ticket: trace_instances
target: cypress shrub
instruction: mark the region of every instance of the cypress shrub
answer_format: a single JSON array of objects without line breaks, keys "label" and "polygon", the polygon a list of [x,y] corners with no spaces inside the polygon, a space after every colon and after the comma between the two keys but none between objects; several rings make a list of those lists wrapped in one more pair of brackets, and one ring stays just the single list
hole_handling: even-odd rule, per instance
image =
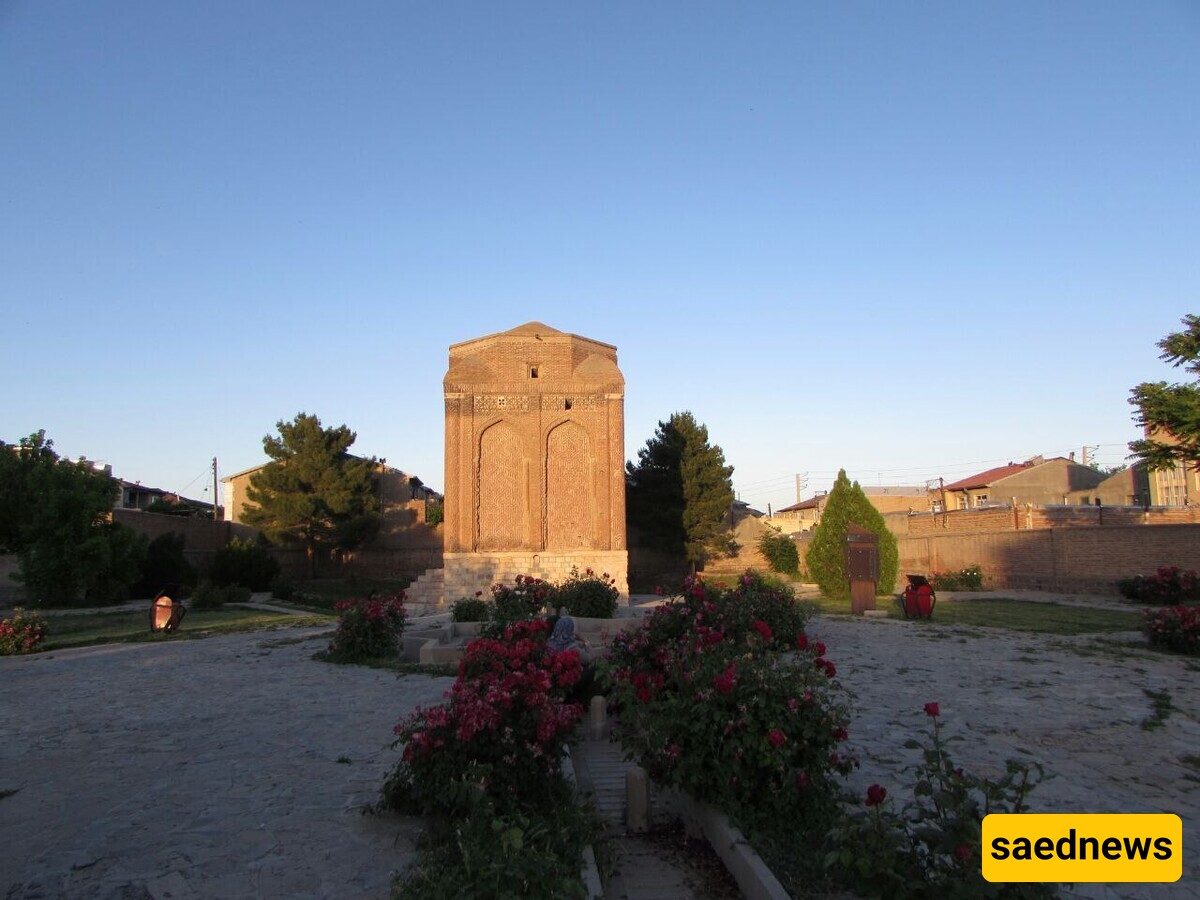
[{"label": "cypress shrub", "polygon": [[857,482],[851,483],[844,470],[840,470],[814,533],[806,560],[810,576],[819,586],[823,595],[834,597],[847,597],[850,591],[845,571],[845,550],[848,525],[854,524],[869,530],[878,537],[879,569],[878,593],[889,593],[894,590],[898,569],[898,551],[895,538],[887,528],[880,513],[869,501]]}]

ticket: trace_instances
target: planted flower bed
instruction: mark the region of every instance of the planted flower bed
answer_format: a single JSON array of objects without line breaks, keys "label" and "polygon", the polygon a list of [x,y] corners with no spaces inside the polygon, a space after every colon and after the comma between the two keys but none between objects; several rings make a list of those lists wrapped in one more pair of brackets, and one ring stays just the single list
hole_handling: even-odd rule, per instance
[{"label": "planted flower bed", "polygon": [[1039,767],[1010,762],[1006,775],[995,782],[973,776],[953,764],[946,747],[955,739],[941,735],[937,703],[925,706],[933,728],[932,745],[908,744],[922,751],[910,804],[894,812],[886,786],[873,784],[864,797],[848,797],[840,778],[858,764],[854,757],[841,749],[849,733],[849,709],[824,646],[804,633],[805,613],[785,591],[749,573],[733,588],[712,587],[697,579],[686,582],[680,596],[656,610],[638,633],[615,638],[604,673],[621,716],[621,739],[625,748],[655,779],[727,814],[748,837],[786,888],[795,895],[822,886],[851,888],[863,896],[906,898],[945,896],[1052,897],[1053,887],[1037,884],[994,885],[982,881],[977,857],[983,816],[991,812],[1020,812],[1042,772]]},{"label": "planted flower bed", "polygon": [[573,789],[560,773],[565,739],[579,721],[583,707],[566,701],[567,693],[580,681],[583,666],[576,650],[553,653],[547,648],[549,625],[540,619],[511,623],[497,638],[482,638],[469,644],[460,665],[458,677],[444,704],[416,711],[396,727],[396,747],[403,747],[401,758],[382,788],[380,808],[433,816],[436,836],[428,853],[397,885],[397,896],[408,898],[445,897],[584,897],[579,867],[584,847],[598,835],[597,819],[578,804]]}]

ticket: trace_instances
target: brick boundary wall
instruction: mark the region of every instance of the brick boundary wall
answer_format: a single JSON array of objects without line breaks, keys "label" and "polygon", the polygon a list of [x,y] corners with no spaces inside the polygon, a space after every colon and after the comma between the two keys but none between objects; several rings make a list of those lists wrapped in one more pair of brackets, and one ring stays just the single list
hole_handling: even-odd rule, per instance
[{"label": "brick boundary wall", "polygon": [[1200,524],[1107,526],[1101,527],[1066,527],[967,533],[946,533],[898,537],[901,583],[904,574],[954,571],[976,564],[982,568],[986,587],[1061,591],[1075,593],[1116,593],[1116,581],[1138,574],[1151,574],[1161,565],[1200,570]]},{"label": "brick boundary wall", "polygon": [[1200,524],[1200,507],[1157,507],[1149,508],[1122,506],[1039,506],[1018,504],[1015,509],[1008,505],[935,513],[890,513],[883,516],[890,530],[898,537],[955,532],[993,532],[1068,527],[1155,526],[1165,525]]}]

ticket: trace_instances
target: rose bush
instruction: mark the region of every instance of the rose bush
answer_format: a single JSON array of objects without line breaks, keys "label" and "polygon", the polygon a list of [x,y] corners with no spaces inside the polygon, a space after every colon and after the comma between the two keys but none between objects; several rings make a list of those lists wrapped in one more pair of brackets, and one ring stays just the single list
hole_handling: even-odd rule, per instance
[{"label": "rose bush", "polygon": [[524,575],[517,575],[512,586],[501,583],[495,584],[490,589],[491,601],[484,633],[493,637],[501,636],[506,628],[517,622],[528,621],[554,607],[555,591],[554,585],[542,579]]},{"label": "rose bush", "polygon": [[404,591],[379,596],[372,595],[365,599],[355,599],[337,602],[333,608],[339,613],[338,627],[326,651],[326,658],[333,662],[350,663],[395,656],[399,649],[399,641],[406,624],[406,611],[403,604]]},{"label": "rose bush", "polygon": [[563,699],[583,674],[578,651],[552,653],[547,649],[548,623],[542,619],[509,624],[494,638],[482,638],[468,644],[446,703],[427,709],[419,709],[396,726],[396,745],[404,745],[401,759],[383,785],[379,807],[433,815],[435,835],[422,859],[397,881],[393,896],[410,900],[455,897],[518,897],[543,900],[585,897],[578,870],[583,847],[599,837],[602,827],[595,813],[581,805],[560,771],[565,740],[580,718],[582,708]]},{"label": "rose bush", "polygon": [[554,603],[559,607],[566,607],[568,614],[573,616],[595,618],[612,618],[616,612],[619,595],[615,580],[607,573],[597,574],[589,567],[582,575],[577,568],[573,568],[567,579],[554,588]]},{"label": "rose bush", "polygon": [[1156,610],[1143,610],[1142,630],[1151,644],[1176,652],[1193,655],[1200,654],[1200,606],[1178,605]]},{"label": "rose bush", "polygon": [[1194,570],[1184,570],[1174,566],[1158,568],[1155,574],[1151,576],[1138,575],[1118,582],[1118,589],[1124,597],[1134,602],[1160,606],[1170,606],[1200,603],[1200,575]]},{"label": "rose bush", "polygon": [[46,624],[44,619],[38,612],[27,612],[18,606],[11,617],[0,621],[0,655],[16,655],[36,652],[44,641],[46,633]]},{"label": "rose bush", "polygon": [[557,777],[565,738],[580,719],[582,708],[563,699],[583,674],[578,652],[551,653],[547,648],[548,623],[537,620],[509,625],[499,639],[484,638],[469,643],[460,664],[459,674],[444,704],[416,711],[395,727],[396,745],[404,745],[401,760],[383,786],[381,806],[410,812],[463,814],[484,796],[501,812],[537,805],[540,795]]},{"label": "rose bush", "polygon": [[832,678],[835,668],[823,655],[825,648],[799,630],[805,615],[794,603],[749,575],[731,590],[716,589],[695,578],[685,582],[682,596],[655,609],[639,631],[615,635],[601,673],[621,714],[621,744],[659,782],[675,786],[724,811],[747,831],[817,822],[831,811],[836,794],[833,772],[849,772],[855,760],[839,746],[847,738],[847,709]]},{"label": "rose bush", "polygon": [[[824,839],[824,869],[831,879],[863,896],[900,900],[924,900],[931,897],[978,898],[1047,898],[1057,895],[1054,885],[1033,883],[990,883],[983,880],[977,855],[982,843],[982,820],[991,813],[1017,814],[1028,811],[1027,796],[1043,778],[1042,766],[1009,760],[1005,774],[996,781],[977,777],[954,764],[947,747],[959,737],[942,737],[939,719],[941,712],[937,701],[923,706],[933,731],[930,747],[910,739],[905,747],[921,751],[921,762],[916,766],[912,800],[899,813],[892,808],[887,789],[875,783],[868,788],[864,798],[850,798],[840,815],[835,817]],[[784,845],[770,848],[771,856],[796,850]]]}]

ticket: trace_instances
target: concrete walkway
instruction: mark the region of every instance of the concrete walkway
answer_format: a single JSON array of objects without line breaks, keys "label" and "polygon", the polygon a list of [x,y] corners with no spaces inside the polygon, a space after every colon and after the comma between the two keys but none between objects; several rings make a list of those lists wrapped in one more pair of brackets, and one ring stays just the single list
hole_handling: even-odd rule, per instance
[{"label": "concrete walkway", "polygon": [[0,659],[0,793],[16,791],[0,800],[0,895],[9,900],[96,898],[100,900],[192,900],[212,898],[387,898],[392,874],[413,860],[420,821],[396,816],[363,816],[399,753],[389,748],[393,726],[416,706],[438,703],[453,680],[313,662],[328,630],[312,628],[149,644],[119,644]]},{"label": "concrete walkway", "polygon": [[[572,745],[572,760],[581,792],[594,798],[597,808],[607,823],[607,831],[615,852],[615,870],[606,887],[605,900],[689,900],[706,897],[702,875],[676,854],[669,854],[658,844],[626,830],[626,775],[635,765],[624,759],[621,746],[606,739],[590,740],[582,737]],[[586,725],[580,728],[581,736],[586,729]]]}]

